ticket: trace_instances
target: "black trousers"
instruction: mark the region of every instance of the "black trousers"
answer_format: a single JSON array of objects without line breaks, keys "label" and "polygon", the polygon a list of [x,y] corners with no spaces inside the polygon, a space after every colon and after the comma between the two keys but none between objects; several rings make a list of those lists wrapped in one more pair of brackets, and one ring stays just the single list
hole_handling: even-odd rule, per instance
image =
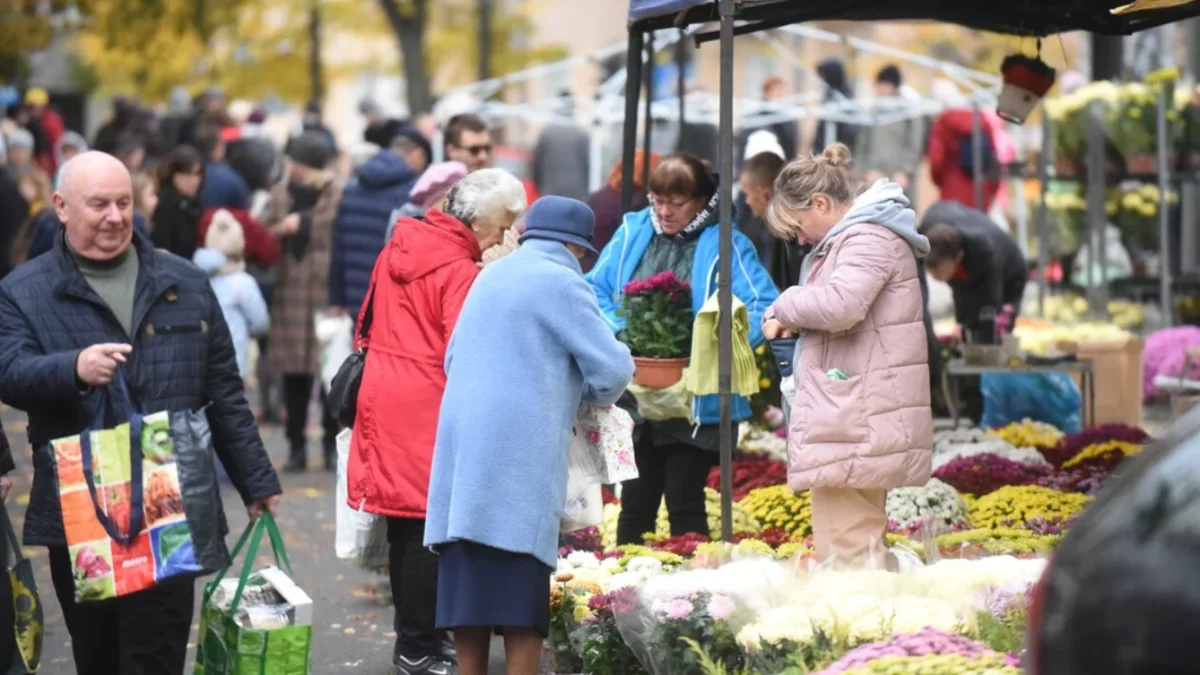
[{"label": "black trousers", "polygon": [[423,545],[425,520],[412,518],[387,518],[387,531],[389,550],[389,572],[395,609],[394,627],[397,637],[395,653],[412,659],[443,655],[443,643],[449,639],[446,632],[436,630],[438,556]]},{"label": "black trousers", "polygon": [[637,479],[625,482],[622,487],[622,507],[618,524],[618,544],[641,544],[645,533],[654,531],[658,509],[665,496],[672,536],[694,533],[709,534],[704,490],[710,470],[719,464],[719,453],[671,440],[656,439],[648,428],[635,443],[635,457],[639,475]]},{"label": "black trousers", "polygon": [[[284,398],[287,415],[286,434],[293,449],[305,448],[307,444],[306,430],[308,421],[309,404],[315,378],[309,375],[284,374],[283,379]],[[335,447],[336,437],[340,429],[337,421],[326,403],[324,390],[320,394],[324,447],[328,449]]]},{"label": "black trousers", "polygon": [[128,596],[101,602],[75,603],[70,551],[61,547],[50,547],[49,558],[52,580],[72,641],[72,649],[78,675],[183,675],[188,651],[187,644],[195,609],[195,591],[193,579],[170,581],[160,586]]}]

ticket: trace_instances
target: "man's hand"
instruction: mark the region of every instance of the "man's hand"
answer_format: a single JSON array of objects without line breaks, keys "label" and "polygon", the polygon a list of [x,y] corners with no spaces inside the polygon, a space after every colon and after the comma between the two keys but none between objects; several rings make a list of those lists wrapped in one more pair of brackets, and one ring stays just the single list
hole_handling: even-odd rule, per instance
[{"label": "man's hand", "polygon": [[796,333],[785,328],[782,323],[775,319],[769,319],[763,325],[763,334],[766,339],[771,340],[781,338],[788,338],[795,337]]},{"label": "man's hand", "polygon": [[76,366],[76,373],[79,380],[89,386],[95,387],[107,385],[112,381],[115,371],[118,366],[127,362],[126,356],[132,352],[132,346],[128,344],[110,343],[103,343],[86,348],[79,355]]},{"label": "man's hand", "polygon": [[892,176],[892,181],[899,185],[904,190],[908,190],[910,183],[909,176],[903,172],[898,172]]},{"label": "man's hand", "polygon": [[7,500],[13,485],[13,479],[7,476],[0,477],[0,502]]},{"label": "man's hand", "polygon": [[248,506],[248,513],[251,521],[255,521],[260,518],[265,510],[274,516],[277,515],[277,511],[280,500],[280,495],[274,495],[255,502]]}]

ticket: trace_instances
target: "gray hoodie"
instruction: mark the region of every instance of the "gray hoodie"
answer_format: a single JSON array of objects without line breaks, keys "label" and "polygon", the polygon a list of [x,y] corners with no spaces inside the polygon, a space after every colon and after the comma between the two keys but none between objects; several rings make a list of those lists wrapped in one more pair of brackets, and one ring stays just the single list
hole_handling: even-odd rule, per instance
[{"label": "gray hoodie", "polygon": [[[909,201],[900,185],[886,179],[881,179],[856,198],[843,218],[829,230],[803,261],[799,281],[800,286],[806,285],[813,263],[825,255],[834,240],[851,227],[862,224],[871,224],[885,227],[903,238],[911,247],[918,261],[928,254],[930,247],[928,239],[917,231],[915,213],[909,206]],[[789,412],[796,385],[794,381],[781,383],[786,403],[785,412]],[[805,339],[802,334],[797,339],[793,362],[799,365]]]}]

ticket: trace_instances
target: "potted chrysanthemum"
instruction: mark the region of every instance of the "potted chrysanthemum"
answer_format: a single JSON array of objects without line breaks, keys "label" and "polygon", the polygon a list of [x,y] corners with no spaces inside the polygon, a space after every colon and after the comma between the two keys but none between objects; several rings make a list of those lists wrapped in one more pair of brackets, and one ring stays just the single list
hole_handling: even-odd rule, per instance
[{"label": "potted chrysanthemum", "polygon": [[635,381],[638,385],[652,389],[665,389],[680,381],[683,369],[689,364],[694,316],[689,284],[679,279],[673,272],[666,271],[641,281],[630,281],[624,288],[622,315],[627,323],[622,338],[633,354],[635,365]]}]

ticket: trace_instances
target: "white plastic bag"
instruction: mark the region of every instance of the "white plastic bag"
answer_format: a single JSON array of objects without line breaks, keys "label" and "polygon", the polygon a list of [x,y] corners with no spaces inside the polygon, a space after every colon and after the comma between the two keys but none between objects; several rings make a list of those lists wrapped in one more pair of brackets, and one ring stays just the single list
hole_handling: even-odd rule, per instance
[{"label": "white plastic bag", "polygon": [[349,357],[353,350],[354,319],[347,315],[333,315],[320,311],[315,313],[315,336],[320,346],[319,364],[324,391],[329,391],[333,379],[345,360]]},{"label": "white plastic bag", "polygon": [[583,434],[577,431],[572,440],[565,505],[560,520],[560,532],[569,532],[600,524],[603,520],[603,507],[600,482],[603,471],[603,462],[596,459],[594,451],[587,442]]},{"label": "white plastic bag", "polygon": [[335,553],[339,559],[373,570],[388,563],[389,550],[385,518],[356,509],[348,505],[347,469],[351,445],[352,429],[346,428],[339,433],[336,440],[338,457],[335,503],[336,524],[335,535]]}]

